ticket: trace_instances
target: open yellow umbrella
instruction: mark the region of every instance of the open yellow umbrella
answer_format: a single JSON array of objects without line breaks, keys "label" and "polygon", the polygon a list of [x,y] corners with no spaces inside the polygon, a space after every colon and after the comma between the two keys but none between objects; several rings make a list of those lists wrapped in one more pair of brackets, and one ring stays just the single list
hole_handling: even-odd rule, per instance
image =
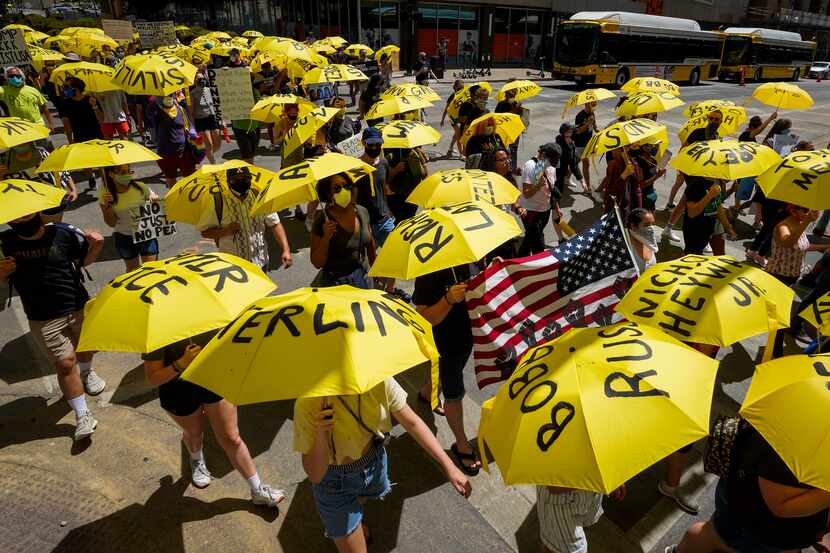
[{"label": "open yellow umbrella", "polygon": [[518,101],[534,96],[540,93],[542,89],[537,83],[527,80],[516,80],[503,85],[497,94],[497,99],[500,101],[506,98],[505,93],[509,91],[515,91],[515,99]]},{"label": "open yellow umbrella", "polygon": [[372,105],[364,117],[368,120],[382,118],[385,117],[390,117],[394,115],[432,107],[430,102],[421,98],[412,96],[397,96],[387,99],[382,99]]},{"label": "open yellow umbrella", "polygon": [[175,52],[174,55],[179,58],[194,65],[206,64],[210,61],[211,51],[207,49],[197,46],[190,46],[186,48]]},{"label": "open yellow umbrella", "polygon": [[44,210],[59,206],[66,193],[60,188],[44,183],[19,179],[0,180],[0,224],[7,223],[12,220]]},{"label": "open yellow umbrella", "polygon": [[306,85],[311,84],[317,84],[341,82],[356,81],[364,81],[369,79],[362,71],[351,65],[341,64],[333,64],[312,69],[305,74],[302,83]]},{"label": "open yellow umbrella", "polygon": [[191,28],[189,26],[185,25],[177,25],[173,28],[175,32],[179,32],[186,33],[191,32]]},{"label": "open yellow umbrella", "polygon": [[63,35],[56,36],[50,37],[41,42],[44,48],[54,49],[66,53],[74,46],[74,42],[71,37]]},{"label": "open yellow umbrella", "polygon": [[487,449],[492,453],[506,484],[533,484],[589,490],[608,494],[643,470],[677,450],[708,435],[712,395],[718,363],[660,331],[629,322],[623,322],[611,326],[594,328],[576,328],[546,344],[528,350],[508,381],[503,384],[496,396],[484,403],[478,436],[481,452]]},{"label": "open yellow umbrella", "polygon": [[333,54],[337,52],[335,48],[327,43],[315,42],[310,46],[310,50],[311,49],[319,54],[326,55]]},{"label": "open yellow umbrella", "polygon": [[[745,108],[738,106],[720,106],[716,111],[720,111],[723,117],[722,122],[717,130],[718,136],[725,136],[735,134],[738,130],[745,122],[747,118]],[[697,116],[688,120],[681,128],[678,132],[678,136],[684,145],[690,133],[695,130],[707,127],[709,123],[708,116],[714,109],[702,115]]]},{"label": "open yellow umbrella", "polygon": [[480,201],[472,201],[423,210],[414,217],[398,222],[396,228],[389,236],[370,270],[369,275],[409,280],[430,273],[462,264],[478,261],[499,246],[522,232],[512,215],[491,204]]},{"label": "open yellow umbrella", "polygon": [[317,200],[316,184],[326,177],[340,173],[344,173],[354,182],[375,170],[372,166],[355,157],[333,152],[317,157],[311,158],[298,164],[284,168],[268,181],[251,209],[253,214],[264,214],[276,212],[312,201]]},{"label": "open yellow umbrella", "polygon": [[160,160],[157,154],[142,145],[135,142],[124,140],[94,140],[64,145],[53,151],[38,168],[37,172],[73,171],[84,169],[106,167]]},{"label": "open yellow umbrella", "polygon": [[265,63],[270,63],[273,68],[284,67],[287,60],[286,56],[273,51],[266,51],[256,55],[251,62],[250,68],[253,73],[258,73],[262,71],[262,65]]},{"label": "open yellow umbrella", "polygon": [[684,102],[674,95],[668,92],[637,92],[629,95],[617,108],[615,113],[620,116],[637,117],[661,112],[676,108],[684,104]]},{"label": "open yellow umbrella", "polygon": [[773,150],[767,146],[750,142],[743,142],[735,140],[711,140],[698,142],[681,149],[676,156],[671,160],[670,165],[686,175],[690,175],[724,180],[728,181],[744,177],[758,176],[774,165],[780,162],[782,158]]},{"label": "open yellow umbrella", "polygon": [[329,36],[331,37],[326,37],[320,40],[320,42],[324,42],[329,44],[336,48],[339,48],[349,43],[343,38],[339,36]]},{"label": "open yellow umbrella", "polygon": [[699,102],[693,102],[687,105],[686,109],[684,110],[683,115],[690,118],[694,118],[704,116],[713,111],[720,110],[723,108],[737,106],[734,102],[727,100],[713,99]]},{"label": "open yellow umbrella", "polygon": [[[317,65],[309,61],[302,59],[291,59],[284,62],[284,65],[289,77],[292,79],[302,77],[311,70],[326,66],[324,65]],[[280,65],[280,61],[278,60],[278,66]]]},{"label": "open yellow umbrella", "polygon": [[564,105],[562,112],[562,117],[564,117],[567,110],[574,107],[617,97],[615,93],[604,88],[594,88],[580,91],[569,98]]},{"label": "open yellow umbrella", "polygon": [[441,136],[440,132],[427,124],[419,121],[397,120],[386,123],[381,123],[375,126],[381,133],[384,141],[383,148],[402,148],[409,149],[429,144],[436,144],[440,142]]},{"label": "open yellow umbrella", "polygon": [[118,48],[118,42],[106,35],[94,33],[80,32],[74,35],[77,53],[82,56],[90,56],[93,51],[100,51],[104,46],[114,49]]},{"label": "open yellow umbrella", "polygon": [[814,326],[822,336],[830,336],[830,292],[827,292],[800,313],[799,316]]},{"label": "open yellow umbrella", "polygon": [[291,94],[275,94],[264,98],[254,105],[250,113],[251,119],[268,123],[273,123],[279,120],[285,105],[296,104],[299,106],[301,116],[311,112],[316,108],[316,105],[302,97]]},{"label": "open yellow umbrella", "polygon": [[402,83],[397,85],[392,86],[387,89],[380,95],[380,99],[390,99],[403,96],[416,97],[431,102],[441,101],[441,97],[431,88],[427,86],[410,83]]},{"label": "open yellow umbrella", "polygon": [[0,148],[5,149],[11,148],[15,146],[47,138],[52,133],[49,129],[43,125],[35,123],[15,117],[2,117],[0,120]]},{"label": "open yellow umbrella", "polygon": [[384,54],[391,58],[394,54],[400,52],[400,48],[396,45],[391,44],[382,47],[375,51],[374,55],[374,59],[379,60]]},{"label": "open yellow umbrella", "polygon": [[61,30],[58,34],[62,36],[74,36],[78,34],[97,34],[104,35],[105,33],[102,28],[92,27],[76,26],[71,27],[67,27]]},{"label": "open yellow umbrella", "polygon": [[447,113],[450,117],[457,118],[459,114],[459,109],[464,103],[470,99],[470,88],[477,85],[478,86],[486,89],[492,95],[492,87],[488,82],[482,81],[470,85],[466,85],[459,91],[454,94],[452,100],[447,108]]},{"label": "open yellow umbrella", "polygon": [[231,194],[227,181],[227,169],[235,169],[246,168],[251,175],[251,188],[255,193],[259,193],[270,179],[275,178],[275,173],[240,160],[232,160],[219,164],[203,164],[190,176],[181,179],[165,194],[166,210],[169,219],[197,225],[206,211],[215,209],[215,202],[214,195],[220,195]]},{"label": "open yellow umbrella", "polygon": [[600,155],[612,150],[627,146],[645,143],[659,144],[665,149],[669,141],[666,126],[645,118],[638,118],[632,120],[615,123],[595,133],[583,151],[582,158],[586,159]]},{"label": "open yellow umbrella", "polygon": [[290,128],[286,134],[283,145],[283,158],[314,137],[318,130],[336,115],[341,110],[334,108],[319,107],[303,116],[298,117],[297,122]]},{"label": "open yellow umbrella", "polygon": [[643,273],[616,307],[627,319],[641,324],[659,328],[679,340],[725,347],[744,339],[772,330],[789,326],[791,303],[795,293],[772,275],[756,267],[739,262],[728,256],[709,256],[687,255],[673,261],[659,263]]},{"label": "open yellow umbrella", "polygon": [[756,87],[753,92],[752,97],[764,104],[775,107],[777,109],[795,109],[797,110],[806,109],[812,106],[814,102],[811,96],[805,91],[797,85],[790,83],[776,82],[762,84]]},{"label": "open yellow umbrella", "polygon": [[437,382],[437,354],[430,324],[409,305],[391,298],[381,290],[366,290],[345,286],[326,288],[305,288],[255,301],[210,342],[181,377],[211,390],[237,405],[296,398],[362,394],[370,390],[388,378],[424,363],[432,365],[433,380]]},{"label": "open yellow umbrella", "polygon": [[651,77],[637,77],[631,79],[621,86],[621,90],[629,93],[644,92],[667,92],[677,96],[681,95],[679,86],[667,80]]},{"label": "open yellow umbrella", "polygon": [[167,96],[178,90],[191,86],[195,79],[196,67],[173,55],[168,54],[131,55],[120,62],[115,69],[112,81],[129,94]]},{"label": "open yellow umbrella", "polygon": [[65,55],[57,51],[32,45],[28,45],[27,48],[32,58],[34,67],[38,70],[42,70],[45,63],[50,62],[60,62],[66,59]]},{"label": "open yellow umbrella", "polygon": [[87,62],[76,62],[72,63],[65,63],[55,68],[49,80],[54,83],[59,87],[63,85],[66,80],[71,77],[75,77],[83,81],[88,92],[102,92],[118,90],[118,86],[111,82],[114,70],[110,67],[102,64]]},{"label": "open yellow umbrella", "polygon": [[144,263],[140,268],[114,278],[85,306],[85,318],[78,347],[78,351],[122,351],[147,353],[171,344],[223,326],[230,322],[251,302],[263,297],[277,288],[274,282],[252,263],[233,255],[215,252],[211,253],[183,253],[170,258]]},{"label": "open yellow umbrella", "polygon": [[799,151],[791,153],[761,175],[757,180],[766,197],[806,207],[812,210],[830,209],[830,149],[809,151]]},{"label": "open yellow umbrella", "polygon": [[232,39],[231,35],[225,32],[221,31],[213,31],[206,34],[207,37],[221,41],[228,41]]},{"label": "open yellow umbrella", "polygon": [[419,183],[405,201],[426,208],[437,207],[471,201],[480,201],[495,205],[512,205],[518,198],[520,193],[515,185],[499,174],[478,169],[453,169],[434,173]]},{"label": "open yellow umbrella", "polygon": [[261,32],[254,30],[248,30],[244,32],[243,32],[241,36],[247,38],[257,38],[265,36]]},{"label": "open yellow umbrella", "polygon": [[465,146],[471,137],[478,133],[478,129],[494,124],[496,134],[498,134],[504,145],[509,145],[516,141],[526,128],[519,115],[508,113],[488,113],[470,122],[460,140],[461,145]]},{"label": "open yellow umbrella", "polygon": [[741,416],[757,430],[782,459],[800,482],[830,492],[830,421],[827,416],[830,405],[830,354],[786,356],[758,365],[740,412]]},{"label": "open yellow umbrella", "polygon": [[344,51],[348,56],[358,58],[362,52],[367,56],[371,56],[375,51],[371,48],[363,44],[351,44],[344,49]]}]

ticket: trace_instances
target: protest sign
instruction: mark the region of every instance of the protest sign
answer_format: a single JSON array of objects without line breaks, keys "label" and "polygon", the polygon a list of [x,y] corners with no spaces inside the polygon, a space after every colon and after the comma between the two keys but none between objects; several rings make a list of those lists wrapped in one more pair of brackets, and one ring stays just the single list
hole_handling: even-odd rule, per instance
[{"label": "protest sign", "polygon": [[336,148],[344,154],[355,157],[359,157],[363,154],[364,150],[360,133],[355,135],[336,144]]},{"label": "protest sign", "polygon": [[133,217],[133,242],[136,244],[164,236],[171,236],[177,231],[175,222],[169,220],[167,217],[163,200],[159,200],[144,203],[134,210]]},{"label": "protest sign", "polygon": [[219,98],[222,119],[229,120],[250,119],[250,111],[254,104],[254,100],[249,69],[245,67],[237,68],[224,68],[215,71],[211,81],[215,81],[217,95],[213,99]]},{"label": "protest sign", "polygon": [[207,74],[208,84],[211,94],[215,113],[214,116],[217,125],[222,126],[222,119],[223,121],[222,112],[221,99],[219,96],[216,77],[218,70],[214,69],[208,69]]},{"label": "protest sign", "polygon": [[25,42],[23,32],[19,29],[2,29],[0,32],[0,65],[5,66],[20,66],[27,65],[32,63],[32,59]]},{"label": "protest sign", "polygon": [[798,135],[788,134],[775,134],[773,140],[773,150],[777,152],[780,156],[785,156],[792,152],[794,146],[798,143],[799,139]]},{"label": "protest sign", "polygon": [[132,41],[134,36],[134,29],[131,21],[127,20],[102,19],[102,28],[107,35],[116,40],[127,40]]},{"label": "protest sign", "polygon": [[135,29],[139,34],[141,46],[143,48],[154,48],[166,45],[171,45],[176,43],[176,38],[173,21],[155,21],[149,22],[145,21],[134,23]]}]

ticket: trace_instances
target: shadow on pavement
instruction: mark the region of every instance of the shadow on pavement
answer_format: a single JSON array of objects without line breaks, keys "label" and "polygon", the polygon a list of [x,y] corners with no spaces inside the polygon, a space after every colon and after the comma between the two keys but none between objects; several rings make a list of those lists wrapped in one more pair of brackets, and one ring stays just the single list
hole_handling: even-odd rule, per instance
[{"label": "shadow on pavement", "polygon": [[539,521],[535,506],[534,508],[530,510],[522,523],[514,534],[518,548],[518,553],[538,553],[541,549],[541,542],[539,536]]},{"label": "shadow on pavement", "polygon": [[139,407],[156,399],[158,395],[157,389],[149,384],[146,379],[143,363],[133,368],[123,375],[115,391],[110,399],[110,403],[135,408]]},{"label": "shadow on pavement", "polygon": [[39,440],[62,437],[71,437],[74,432],[74,426],[70,424],[61,424],[57,422],[70,412],[70,407],[65,401],[61,400],[48,405],[45,398],[37,396],[30,396],[14,400],[0,406],[0,449],[13,445]]},{"label": "shadow on pavement", "polygon": [[[46,368],[46,374],[55,372],[51,364],[39,350],[33,347],[28,337],[29,330],[25,327],[23,334],[5,343],[0,351],[0,382],[10,385],[42,377]],[[0,297],[4,297],[0,291]]]}]

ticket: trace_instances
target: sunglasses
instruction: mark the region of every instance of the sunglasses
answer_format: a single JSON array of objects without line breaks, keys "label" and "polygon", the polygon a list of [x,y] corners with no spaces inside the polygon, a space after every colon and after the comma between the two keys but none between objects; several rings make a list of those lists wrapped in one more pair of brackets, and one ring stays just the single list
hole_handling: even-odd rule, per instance
[{"label": "sunglasses", "polygon": [[343,189],[350,191],[353,189],[353,184],[349,183],[345,183],[347,184],[339,185],[334,185],[332,188],[332,194],[336,194],[338,193]]}]

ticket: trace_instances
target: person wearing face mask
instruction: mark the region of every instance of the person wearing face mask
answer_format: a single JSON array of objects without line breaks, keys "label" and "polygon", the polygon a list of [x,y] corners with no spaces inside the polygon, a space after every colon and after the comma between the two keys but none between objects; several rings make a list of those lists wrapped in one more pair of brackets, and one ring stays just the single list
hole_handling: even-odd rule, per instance
[{"label": "person wearing face mask", "polygon": [[483,165],[492,165],[492,160],[497,150],[505,148],[500,136],[496,133],[494,120],[490,119],[479,124],[476,134],[469,138],[464,147],[463,152],[466,158],[466,168],[477,168]]},{"label": "person wearing face mask", "polygon": [[92,104],[98,116],[100,123],[102,135],[107,139],[112,139],[117,136],[122,140],[128,140],[130,132],[130,114],[126,94],[120,90],[114,90],[96,94],[92,96]]},{"label": "person wearing face mask", "polygon": [[[596,121],[595,114],[595,110],[597,106],[597,101],[586,103],[581,111],[576,115],[575,122],[575,128],[573,132],[573,141],[576,148],[576,157],[580,159],[585,148],[595,132],[599,131]],[[585,191],[590,193],[591,189],[590,174],[590,159],[582,159],[582,171],[584,178]]]},{"label": "person wearing face mask", "polygon": [[53,124],[45,97],[35,88],[25,84],[25,75],[19,67],[10,67],[5,71],[6,82],[0,89],[0,101],[6,106],[9,117],[17,117],[36,124],[45,124],[50,130],[54,130]]},{"label": "person wearing face mask", "polygon": [[[453,84],[453,93],[448,96],[441,118],[440,126],[444,127],[446,117],[448,116],[448,111],[457,94],[465,88],[462,80],[456,79]],[[445,156],[448,158],[452,157],[454,153],[454,147],[460,136],[458,131],[459,127],[457,118],[450,116],[450,122],[453,130],[453,134],[450,145]]]},{"label": "person wearing face mask", "polygon": [[[370,110],[373,105],[380,100],[381,93],[385,90],[383,77],[379,74],[375,74],[370,77],[365,90],[361,94],[359,100],[359,106],[360,118],[364,118],[366,113]],[[366,120],[367,125],[373,126],[383,121],[383,118]]]},{"label": "person wearing face mask", "polygon": [[373,288],[372,278],[368,276],[369,266],[375,261],[376,247],[370,225],[370,216],[365,207],[356,204],[358,191],[346,174],[340,173],[321,180],[317,185],[317,193],[320,201],[325,202],[325,209],[315,213],[312,224],[311,239],[311,263],[320,270],[310,285],[319,287],[346,284],[365,289]]},{"label": "person wearing face mask", "polygon": [[196,131],[204,134],[206,153],[209,163],[215,163],[215,157],[221,147],[220,122],[215,106],[207,76],[207,67],[203,64],[199,68],[194,84],[190,89],[190,100],[189,107]]},{"label": "person wearing face mask", "polygon": [[239,49],[235,48],[231,48],[229,52],[229,56],[227,64],[227,67],[233,68],[238,67],[243,67],[247,65],[241,57]]},{"label": "person wearing face mask", "polygon": [[10,229],[0,232],[0,248],[6,257],[0,259],[0,281],[8,282],[20,298],[32,335],[55,364],[60,389],[76,415],[75,442],[87,438],[96,430],[97,422],[87,407],[85,393],[97,395],[104,391],[105,383],[91,368],[93,353],[89,352],[76,353],[75,348],[78,341],[83,320],[83,308],[89,297],[82,283],[81,268],[94,262],[103,247],[103,237],[96,232],[84,231],[64,223],[43,223],[40,213],[33,213],[8,222]]},{"label": "person wearing face mask", "polygon": [[[556,191],[554,185],[556,169],[562,152],[558,144],[548,143],[540,146],[536,157],[532,158],[525,163],[522,170],[522,194],[517,201],[519,214],[525,229],[525,234],[518,250],[518,256],[522,257],[538,253],[545,250],[545,243],[544,230],[550,217],[553,205],[558,205],[555,199],[551,200]],[[558,226],[554,225],[560,241],[564,238]],[[558,212],[557,217],[562,217]]]},{"label": "person wearing face mask", "polygon": [[69,125],[65,130],[69,144],[96,139],[102,139],[103,137],[92,97],[85,93],[85,83],[80,79],[72,77],[66,81],[63,92],[64,98],[64,112],[68,118]]},{"label": "person wearing face mask", "polygon": [[626,222],[636,263],[641,274],[647,269],[657,263],[657,254],[659,250],[655,228],[655,220],[652,212],[643,208],[636,208],[629,212]]},{"label": "person wearing face mask", "polygon": [[229,193],[218,192],[214,196],[214,209],[206,209],[196,227],[203,237],[214,240],[220,251],[238,256],[251,262],[267,271],[269,267],[270,259],[266,241],[264,236],[266,227],[270,229],[282,252],[281,263],[287,269],[294,263],[285,231],[277,213],[265,215],[251,215],[251,210],[259,192],[251,188],[252,176],[247,167],[227,169],[225,176]]},{"label": "person wearing face mask", "polygon": [[135,180],[135,175],[130,169],[129,165],[106,167],[104,174],[104,186],[100,193],[98,201],[105,223],[113,229],[113,237],[119,257],[124,261],[126,272],[132,271],[145,262],[157,260],[159,251],[158,240],[154,239],[137,243],[133,242],[133,220],[139,207],[148,201],[154,201],[158,199],[157,195],[146,185]]},{"label": "person wearing face mask", "polygon": [[459,137],[463,135],[468,125],[477,118],[487,113],[487,102],[489,97],[489,93],[487,89],[478,85],[472,85],[469,90],[470,99],[463,103],[459,109],[458,124],[459,128],[458,133]]},{"label": "person wearing face mask", "polygon": [[[239,148],[239,154],[242,160],[248,163],[253,164],[259,145],[261,139],[262,131],[260,122],[249,118],[247,119],[231,120],[232,128],[234,137]],[[258,87],[252,83],[252,91],[255,104],[261,97]]]},{"label": "person wearing face mask", "polygon": [[583,175],[580,168],[581,162],[576,152],[576,145],[573,140],[573,135],[575,128],[572,124],[566,122],[561,125],[559,129],[559,134],[555,140],[560,147],[562,153],[556,174],[556,181],[555,185],[559,191],[560,197],[564,195],[564,191],[566,186],[570,181],[572,175],[581,183],[584,191],[588,192],[590,191],[583,179]]},{"label": "person wearing face mask", "polygon": [[157,145],[157,152],[161,158],[157,163],[163,174],[168,188],[174,185],[179,174],[183,178],[192,174],[196,168],[196,159],[188,144],[188,136],[192,129],[188,114],[184,110],[172,96],[166,96],[155,99],[153,112]]},{"label": "person wearing face mask", "polygon": [[384,153],[388,160],[391,168],[387,181],[389,182],[387,200],[397,224],[406,219],[413,217],[417,211],[417,205],[405,201],[422,180],[428,176],[428,172],[426,164],[427,159],[420,147],[410,149],[386,149]]},{"label": "person wearing face mask", "polygon": [[430,72],[430,68],[426,53],[424,52],[419,52],[418,58],[413,67],[415,75],[416,84],[423,85],[427,85],[428,83]]},{"label": "person wearing face mask", "polygon": [[345,100],[341,98],[334,98],[330,103],[330,107],[339,109],[338,114],[334,116],[329,125],[327,136],[328,140],[331,144],[336,145],[345,140],[355,135],[355,124],[353,120],[346,115]]},{"label": "person wearing face mask", "polygon": [[[282,150],[284,153],[284,142],[289,131],[296,123],[299,117],[299,104],[285,104],[281,115],[275,126],[274,139],[274,143],[282,145]],[[297,148],[286,156],[284,155],[281,160],[281,168],[283,168],[303,162],[303,148]]]}]

